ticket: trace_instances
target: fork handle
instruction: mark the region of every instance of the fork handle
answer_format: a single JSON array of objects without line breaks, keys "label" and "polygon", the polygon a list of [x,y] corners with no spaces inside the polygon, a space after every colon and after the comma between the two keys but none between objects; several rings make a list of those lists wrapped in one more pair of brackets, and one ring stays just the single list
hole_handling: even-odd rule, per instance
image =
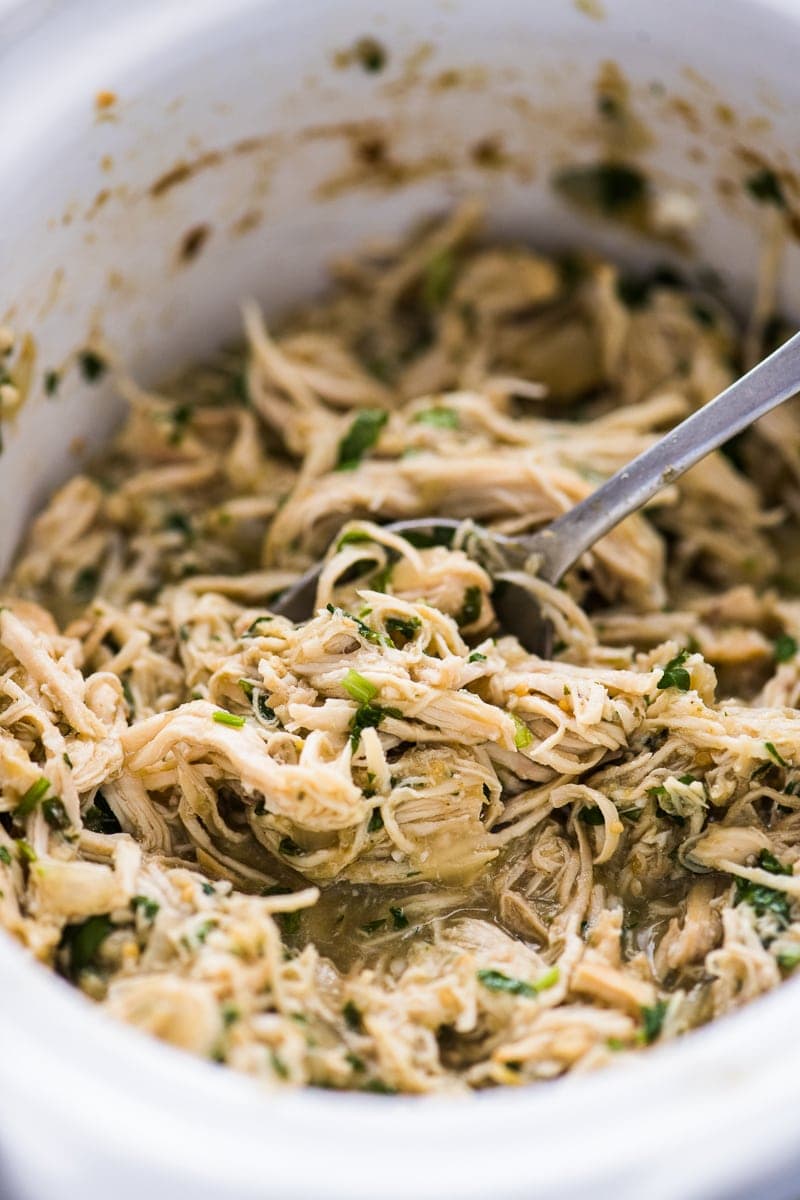
[{"label": "fork handle", "polygon": [[778,349],[620,470],[589,496],[541,531],[531,536],[517,539],[529,554],[540,557],[539,576],[556,585],[570,567],[601,538],[704,457],[800,390],[800,333],[796,333]]}]

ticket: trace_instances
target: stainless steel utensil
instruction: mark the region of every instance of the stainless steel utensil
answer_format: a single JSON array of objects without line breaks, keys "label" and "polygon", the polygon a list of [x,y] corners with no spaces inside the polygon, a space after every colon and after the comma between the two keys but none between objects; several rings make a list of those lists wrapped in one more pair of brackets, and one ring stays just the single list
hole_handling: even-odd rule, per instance
[{"label": "stainless steel utensil", "polygon": [[[529,568],[550,584],[557,584],[578,559],[609,531],[707,455],[800,390],[800,332],[624,467],[584,500],[532,536],[508,537],[479,526],[471,544],[490,550],[495,574]],[[500,578],[492,598],[503,630],[516,636],[527,649],[544,656],[550,653],[551,632],[530,592],[519,584]],[[320,564],[313,566],[273,606],[273,610],[298,622],[312,615]],[[451,518],[435,516],[388,523],[387,529],[399,533],[459,529],[464,523]]]}]

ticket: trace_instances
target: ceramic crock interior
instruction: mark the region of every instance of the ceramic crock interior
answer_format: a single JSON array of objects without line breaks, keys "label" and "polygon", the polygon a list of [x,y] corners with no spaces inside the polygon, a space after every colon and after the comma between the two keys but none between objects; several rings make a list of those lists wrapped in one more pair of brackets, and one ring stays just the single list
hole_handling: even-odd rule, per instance
[{"label": "ceramic crock interior", "polygon": [[[0,320],[35,338],[36,370],[32,392],[16,428],[8,428],[0,482],[0,565],[6,562],[33,507],[107,435],[120,413],[106,386],[87,388],[76,371],[67,371],[56,400],[44,398],[42,378],[92,335],[100,335],[138,377],[148,382],[181,359],[204,356],[238,330],[240,298],[256,294],[269,314],[323,287],[329,259],[472,194],[482,197],[492,229],[549,245],[588,244],[644,267],[665,259],[714,268],[737,304],[745,305],[754,275],[762,211],[742,184],[762,163],[780,171],[793,187],[793,114],[800,84],[785,38],[797,39],[797,27],[773,15],[770,36],[781,44],[767,81],[752,50],[755,31],[768,49],[756,5],[729,0],[721,29],[716,5],[592,0],[507,0],[499,7],[476,0],[407,0],[400,6],[360,0],[267,4],[246,0],[185,4],[76,2],[58,7],[33,1],[11,8],[5,19],[4,93],[11,120],[5,122],[0,226],[8,246],[0,289]],[[685,254],[608,222],[572,212],[552,189],[553,174],[568,164],[598,162],[604,153],[597,81],[609,62],[620,67],[649,143],[634,157],[659,191],[678,189],[699,211]],[[387,58],[380,71],[367,69],[352,48],[364,37],[376,38]],[[783,279],[795,277],[790,249]]]},{"label": "ceramic crock interior", "polygon": [[[6,423],[0,469],[0,569],[6,565],[32,510],[105,439],[121,414],[106,382],[90,387],[69,367],[55,399],[44,395],[43,372],[62,366],[87,339],[100,337],[138,378],[148,383],[183,360],[206,356],[239,329],[238,300],[255,294],[269,314],[324,287],[326,261],[472,194],[483,198],[491,230],[556,248],[587,243],[642,271],[667,259],[689,274],[711,267],[734,305],[745,311],[752,292],[764,213],[743,184],[763,166],[779,173],[790,203],[800,199],[792,171],[800,162],[794,119],[800,97],[800,25],[790,3],[726,0],[725,7],[695,0],[536,0],[438,0],[268,3],[264,0],[139,1],[81,0],[55,7],[43,0],[0,7],[4,122],[0,153],[0,321],[35,339],[34,385],[16,424]],[[698,207],[687,252],[568,208],[551,186],[554,173],[569,164],[598,162],[604,151],[597,105],[597,76],[610,61],[630,84],[632,106],[651,136],[634,159],[662,191],[674,189]],[[800,311],[797,250],[788,240],[781,299],[786,311]],[[351,50],[363,37],[376,38],[387,55],[383,70],[366,70]],[[713,1030],[706,1044],[713,1061],[724,1062],[723,1031]],[[768,1004],[778,1022],[784,1001],[777,995]],[[729,1085],[717,1077],[716,1104]],[[148,1046],[142,1070],[156,1069]]]}]

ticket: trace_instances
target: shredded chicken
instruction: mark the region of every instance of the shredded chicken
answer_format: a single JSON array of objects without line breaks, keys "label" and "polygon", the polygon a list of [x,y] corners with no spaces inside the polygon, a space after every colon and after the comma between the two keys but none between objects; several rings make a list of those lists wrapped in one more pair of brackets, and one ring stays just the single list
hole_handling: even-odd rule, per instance
[{"label": "shredded chicken", "polygon": [[[120,376],[131,415],[94,469],[62,486],[32,526],[0,608],[0,923],[35,955],[124,1022],[270,1083],[417,1093],[526,1083],[599,1066],[733,1009],[773,987],[800,962],[800,607],[787,582],[794,556],[800,415],[792,404],[740,441],[735,456],[713,455],[595,546],[560,589],[520,576],[556,629],[553,660],[532,656],[496,625],[489,564],[470,557],[470,520],[515,533],[548,523],[730,380],[741,339],[720,304],[658,280],[633,294],[610,263],[575,258],[569,271],[522,246],[482,247],[474,205],[400,245],[341,266],[333,295],[270,332],[253,304],[243,311],[248,344],[150,394]],[[315,615],[298,626],[272,612],[273,599],[323,553]],[[452,544],[413,544],[381,527],[389,519],[430,513],[464,519]],[[746,353],[770,312],[763,286]]]}]

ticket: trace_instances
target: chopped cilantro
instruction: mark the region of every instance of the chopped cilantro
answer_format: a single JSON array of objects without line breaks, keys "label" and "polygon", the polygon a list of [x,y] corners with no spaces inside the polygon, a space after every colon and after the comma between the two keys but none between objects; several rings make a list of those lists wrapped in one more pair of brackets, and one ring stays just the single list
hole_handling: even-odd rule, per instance
[{"label": "chopped cilantro", "polygon": [[354,1071],[363,1072],[366,1070],[366,1066],[363,1060],[359,1056],[349,1051],[345,1056],[346,1062],[352,1067]]},{"label": "chopped cilantro", "polygon": [[783,633],[774,641],[774,656],[776,661],[781,663],[786,662],[795,657],[798,648],[798,644],[795,638],[788,634]]},{"label": "chopped cilantro", "polygon": [[66,925],[62,934],[60,946],[67,951],[70,975],[75,978],[85,969],[95,964],[97,955],[102,944],[115,927],[108,914],[91,916],[83,922]]},{"label": "chopped cilantro", "polygon": [[[782,924],[788,924],[790,917],[790,901],[788,896],[782,892],[737,876],[735,883],[734,904],[747,903],[759,917],[771,913],[777,917]],[[762,851],[757,862],[765,870],[773,874],[792,874],[791,869],[785,867],[767,851]]]},{"label": "chopped cilantro", "polygon": [[385,623],[387,630],[390,634],[398,634],[408,639],[413,638],[416,632],[421,626],[421,622],[419,618],[415,617],[404,618],[396,617],[388,617]]},{"label": "chopped cilantro", "polygon": [[475,584],[466,588],[461,608],[456,619],[459,626],[463,627],[471,625],[479,619],[482,609],[482,595],[481,588]]},{"label": "chopped cilantro", "polygon": [[83,377],[87,382],[92,383],[97,382],[105,373],[107,369],[107,363],[101,356],[91,349],[85,349],[78,354],[78,362],[81,373]]},{"label": "chopped cilantro", "polygon": [[655,1041],[661,1033],[667,1009],[667,1002],[659,999],[654,1005],[641,1007],[642,1024],[642,1040],[648,1045]]},{"label": "chopped cilantro", "polygon": [[691,687],[691,678],[690,674],[683,665],[689,656],[689,651],[683,650],[666,664],[660,678],[657,683],[657,689],[662,690],[673,687],[681,691],[688,691]]},{"label": "chopped cilantro", "polygon": [[70,827],[70,821],[63,803],[59,797],[49,797],[42,802],[42,810],[45,820],[52,829],[64,831]]},{"label": "chopped cilantro", "polygon": [[468,657],[467,661],[470,663],[483,662],[487,661],[487,656],[477,651],[473,651]]},{"label": "chopped cilantro", "polygon": [[337,470],[351,470],[356,468],[366,453],[375,445],[388,418],[386,410],[363,409],[357,414],[348,431],[339,442],[337,465]]}]

